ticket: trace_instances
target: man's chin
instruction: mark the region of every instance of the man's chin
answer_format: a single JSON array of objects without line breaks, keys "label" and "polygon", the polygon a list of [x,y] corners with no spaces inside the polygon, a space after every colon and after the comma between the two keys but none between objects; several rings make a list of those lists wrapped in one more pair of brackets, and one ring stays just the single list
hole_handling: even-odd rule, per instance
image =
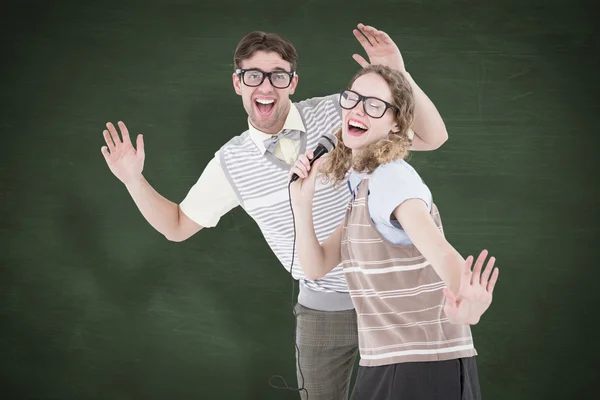
[{"label": "man's chin", "polygon": [[268,117],[261,117],[259,114],[257,117],[256,113],[251,120],[253,126],[257,129],[263,132],[267,132],[275,126],[277,122],[276,118],[272,115]]}]

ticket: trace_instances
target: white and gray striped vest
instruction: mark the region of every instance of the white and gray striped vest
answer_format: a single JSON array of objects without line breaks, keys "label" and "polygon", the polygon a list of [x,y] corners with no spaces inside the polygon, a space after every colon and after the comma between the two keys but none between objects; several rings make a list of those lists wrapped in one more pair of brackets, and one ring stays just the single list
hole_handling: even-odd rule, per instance
[{"label": "white and gray striped vest", "polygon": [[[241,206],[257,223],[268,244],[284,267],[289,271],[292,257],[294,228],[288,193],[288,175],[290,166],[269,153],[261,154],[247,131],[231,140],[220,149],[220,159],[222,167],[237,195]],[[313,98],[295,104],[301,116],[307,132],[301,136],[300,155],[308,149],[315,148],[319,139],[323,134],[332,132],[341,126],[341,111],[337,100],[338,94],[325,97]],[[321,243],[337,228],[343,219],[350,196],[348,188],[343,185],[336,189],[328,185],[322,184],[318,178],[313,207],[313,216],[316,236]],[[338,266],[323,278],[313,281],[307,279],[303,273],[296,252],[294,252],[293,277],[301,281],[301,297],[303,289],[318,298],[325,292],[343,294],[343,300],[321,297],[317,304],[309,300],[306,306],[324,310],[347,309],[352,306],[342,268]]]}]

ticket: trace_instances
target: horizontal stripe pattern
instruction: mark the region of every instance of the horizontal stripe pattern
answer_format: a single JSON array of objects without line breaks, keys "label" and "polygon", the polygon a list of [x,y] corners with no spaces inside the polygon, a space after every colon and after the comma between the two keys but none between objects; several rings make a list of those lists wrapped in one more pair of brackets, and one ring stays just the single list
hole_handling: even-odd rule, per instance
[{"label": "horizontal stripe pattern", "polygon": [[[433,268],[414,245],[395,245],[384,239],[374,226],[368,211],[368,175],[360,184],[354,200],[347,205],[342,234],[342,264],[351,297],[356,308],[359,330],[360,364],[364,366],[387,365],[402,362],[435,361],[476,355],[469,325],[452,325],[446,317],[443,308],[444,301],[443,290],[445,285]],[[437,208],[434,203],[431,215],[439,229],[443,232],[441,220]]]},{"label": "horizontal stripe pattern", "polygon": [[[259,152],[246,131],[221,149],[224,166],[246,212],[254,219],[268,244],[284,267],[289,273],[293,252],[294,258],[292,275],[296,279],[302,280],[305,285],[312,289],[327,292],[333,291],[347,293],[348,291],[342,266],[338,266],[321,279],[313,281],[307,279],[300,266],[297,253],[293,251],[294,229],[288,189],[288,172],[273,163]],[[349,190],[344,186],[334,189],[330,185],[322,184],[318,179],[313,206],[313,217],[316,236],[320,243],[326,240],[342,221],[350,198]],[[330,133],[341,125],[341,117],[335,106],[336,95],[324,98],[310,99],[295,105],[303,118],[306,131],[306,149],[314,149],[323,134]]]}]

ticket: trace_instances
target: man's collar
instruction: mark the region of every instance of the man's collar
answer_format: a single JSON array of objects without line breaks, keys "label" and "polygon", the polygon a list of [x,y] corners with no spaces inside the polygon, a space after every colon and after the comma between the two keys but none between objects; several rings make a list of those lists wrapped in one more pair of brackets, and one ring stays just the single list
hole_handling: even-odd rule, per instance
[{"label": "man's collar", "polygon": [[[292,101],[290,99],[290,108],[282,129],[282,130],[298,130],[302,132],[306,132],[301,116],[298,110]],[[248,119],[249,133],[250,138],[254,142],[261,154],[264,154],[266,150],[264,143],[264,141],[273,135],[267,134],[257,129],[250,123],[250,119]]]}]

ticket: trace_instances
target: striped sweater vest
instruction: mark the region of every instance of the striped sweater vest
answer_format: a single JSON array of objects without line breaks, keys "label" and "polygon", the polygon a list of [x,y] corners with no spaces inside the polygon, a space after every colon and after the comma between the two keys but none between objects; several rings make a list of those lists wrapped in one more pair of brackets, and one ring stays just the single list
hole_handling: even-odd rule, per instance
[{"label": "striped sweater vest", "polygon": [[[220,159],[223,169],[238,197],[241,206],[254,219],[271,249],[282,264],[289,272],[292,259],[294,232],[294,226],[289,199],[288,184],[288,174],[291,166],[280,160],[268,152],[261,154],[247,131],[231,140],[220,149]],[[301,136],[300,155],[308,149],[314,149],[322,134],[331,133],[341,126],[341,111],[337,100],[338,94],[325,97],[313,98],[295,104],[302,118],[306,131]],[[329,185],[322,184],[318,178],[313,205],[313,216],[316,236],[321,243],[337,228],[343,219],[345,210],[350,198],[349,190],[344,186],[335,189]],[[306,279],[298,260],[297,252],[294,251],[293,277],[300,280],[302,285],[319,292],[343,292],[348,306],[352,307],[343,273],[342,267],[338,266],[323,278],[313,281]]]},{"label": "striped sweater vest", "polygon": [[[346,279],[357,314],[359,336],[360,366],[376,366],[407,362],[446,360],[476,355],[469,325],[456,325],[449,322],[443,310],[444,300],[443,289],[445,285],[433,268],[414,245],[395,245],[386,240],[375,227],[369,214],[368,201],[368,189],[369,175],[363,179],[347,208],[342,235],[341,247],[342,263]],[[439,230],[443,230],[438,210],[434,203],[431,214]]]}]

